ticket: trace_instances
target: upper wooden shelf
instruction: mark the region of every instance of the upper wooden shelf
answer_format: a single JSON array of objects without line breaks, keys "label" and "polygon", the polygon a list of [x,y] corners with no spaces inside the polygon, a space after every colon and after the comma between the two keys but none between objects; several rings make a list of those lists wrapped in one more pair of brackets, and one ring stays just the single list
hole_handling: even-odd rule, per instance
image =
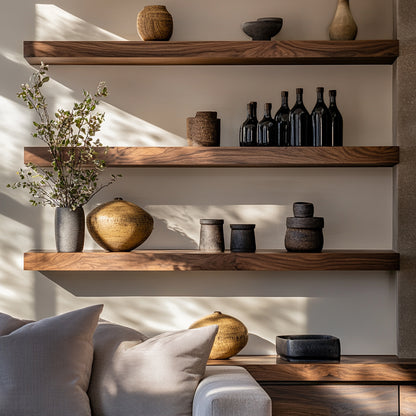
[{"label": "upper wooden shelf", "polygon": [[202,41],[176,42],[110,41],[24,41],[24,56],[30,64],[39,64],[43,61],[48,64],[71,65],[232,65],[311,65],[344,64],[392,64],[399,55],[399,42],[395,40],[322,41],[281,40],[283,41]]},{"label": "upper wooden shelf", "polygon": [[[97,148],[99,156],[105,160],[108,167],[374,167],[393,166],[399,162],[399,146],[380,146],[360,147],[355,147],[215,147],[109,147],[106,155],[103,148]],[[31,162],[40,166],[50,166],[50,155],[46,147],[25,147],[24,152],[24,159],[25,163]]]},{"label": "upper wooden shelf", "polygon": [[227,251],[223,253],[208,253],[197,250],[135,250],[130,252],[85,251],[78,253],[59,253],[52,251],[31,251],[24,254],[24,269],[42,271],[207,271],[303,271],[318,270],[322,271],[335,270],[353,271],[380,270],[390,271],[399,269],[399,254],[389,250],[326,250],[321,253],[289,253],[284,250],[260,250],[255,253],[236,253]]},{"label": "upper wooden shelf", "polygon": [[319,362],[291,363],[277,356],[237,356],[224,360],[209,360],[207,365],[235,365],[245,367],[258,382],[334,382],[389,383],[413,383],[416,379],[416,360],[408,359],[399,359],[395,356],[342,356],[340,362]]}]

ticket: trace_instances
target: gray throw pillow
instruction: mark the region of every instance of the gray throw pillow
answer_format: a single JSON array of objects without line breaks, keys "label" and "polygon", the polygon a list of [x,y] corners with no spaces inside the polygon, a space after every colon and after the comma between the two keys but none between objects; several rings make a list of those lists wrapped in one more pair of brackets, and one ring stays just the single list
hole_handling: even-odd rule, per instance
[{"label": "gray throw pillow", "polygon": [[19,328],[33,321],[28,320],[24,320],[18,319],[6,314],[2,313],[0,313],[0,336],[5,335],[7,335]]},{"label": "gray throw pillow", "polygon": [[2,334],[11,328],[10,335],[0,336],[0,415],[19,416],[91,416],[91,411],[87,394],[93,357],[93,346],[92,339],[103,305],[98,305],[29,323],[23,320],[20,328],[13,330],[13,327],[19,326],[19,320],[4,314],[0,315],[0,330]]},{"label": "gray throw pillow", "polygon": [[207,361],[218,329],[217,325],[194,329],[190,329],[165,333],[149,339],[141,333],[125,327],[109,323],[100,323],[94,335],[94,359],[90,385],[88,392],[93,416],[191,416],[193,399],[196,387],[204,374]]}]

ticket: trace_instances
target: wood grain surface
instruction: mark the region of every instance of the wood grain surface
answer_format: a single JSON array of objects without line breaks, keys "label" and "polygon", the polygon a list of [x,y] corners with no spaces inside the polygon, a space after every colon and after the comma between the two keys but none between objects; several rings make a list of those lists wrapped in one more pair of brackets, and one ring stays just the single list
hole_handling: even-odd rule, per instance
[{"label": "wood grain surface", "polygon": [[[403,385],[399,386],[400,396],[400,416],[416,416],[416,385]],[[416,377],[413,381],[416,382]]]},{"label": "wood grain surface", "polygon": [[215,271],[235,271],[239,270],[256,271],[273,271],[344,270],[399,270],[399,254],[393,251],[385,250],[327,250],[320,253],[289,253],[284,250],[260,250],[255,253],[235,253],[227,251],[223,253],[209,253],[196,250],[136,250],[129,252],[86,251],[79,253],[59,253],[51,251],[31,251],[24,254],[24,270],[55,271],[196,271],[210,270]]},{"label": "wood grain surface", "polygon": [[279,386],[262,386],[272,398],[272,411],[273,416],[398,416],[399,403],[398,402],[398,386],[323,385],[295,386],[277,385]]},{"label": "wood grain surface", "polygon": [[138,65],[243,65],[334,64],[392,64],[399,55],[399,42],[395,40],[323,41],[282,40],[284,41],[212,41],[172,42],[110,41],[24,41],[24,56],[30,64],[38,64],[42,61],[48,64],[80,65],[85,64],[113,65],[117,64]]},{"label": "wood grain surface", "polygon": [[340,362],[319,362],[291,363],[277,356],[235,356],[227,360],[209,360],[208,365],[235,365],[245,367],[258,382],[271,383],[275,382],[282,383],[288,382],[299,383],[336,383],[340,382],[345,383],[416,383],[416,360],[399,359],[395,356],[341,356]]},{"label": "wood grain surface", "polygon": [[[256,147],[252,148],[236,147],[109,147],[107,152],[102,148],[97,148],[98,156],[106,161],[108,167],[376,167],[393,166],[399,162],[399,146],[357,146],[355,147],[274,147],[266,148]],[[31,162],[40,166],[50,166],[50,155],[46,147],[24,147],[24,163]]]}]

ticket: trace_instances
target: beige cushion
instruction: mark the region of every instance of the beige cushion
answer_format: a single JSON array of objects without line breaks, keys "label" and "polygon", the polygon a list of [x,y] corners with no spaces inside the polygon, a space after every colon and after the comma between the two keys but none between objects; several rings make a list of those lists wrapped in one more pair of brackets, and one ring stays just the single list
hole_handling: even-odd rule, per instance
[{"label": "beige cushion", "polygon": [[[93,356],[92,337],[102,310],[103,305],[97,305],[31,323],[22,322],[24,325],[7,335],[0,336],[0,415],[13,416],[86,416],[91,415],[88,397],[86,391],[88,387]],[[17,325],[19,320],[1,314],[0,319],[0,331],[5,331]]]},{"label": "beige cushion", "polygon": [[149,339],[142,334],[131,329],[112,324],[99,324],[94,336],[94,360],[90,386],[88,393],[90,398],[93,416],[190,416],[192,412],[192,403],[195,390],[205,371],[206,364],[218,327],[214,326],[165,333]]}]

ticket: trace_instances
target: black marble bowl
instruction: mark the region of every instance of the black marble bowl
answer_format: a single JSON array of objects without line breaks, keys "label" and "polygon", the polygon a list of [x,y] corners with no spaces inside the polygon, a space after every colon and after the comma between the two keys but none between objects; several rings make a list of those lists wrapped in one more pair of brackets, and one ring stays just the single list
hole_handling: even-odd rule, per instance
[{"label": "black marble bowl", "polygon": [[255,21],[246,22],[242,24],[242,30],[250,37],[254,40],[271,40],[271,38],[279,33],[282,27],[283,23],[283,19],[281,18],[265,17],[267,18],[260,18]]},{"label": "black marble bowl", "polygon": [[340,342],[338,338],[328,335],[282,335],[276,337],[276,351],[281,357],[290,361],[315,361],[340,360]]}]

